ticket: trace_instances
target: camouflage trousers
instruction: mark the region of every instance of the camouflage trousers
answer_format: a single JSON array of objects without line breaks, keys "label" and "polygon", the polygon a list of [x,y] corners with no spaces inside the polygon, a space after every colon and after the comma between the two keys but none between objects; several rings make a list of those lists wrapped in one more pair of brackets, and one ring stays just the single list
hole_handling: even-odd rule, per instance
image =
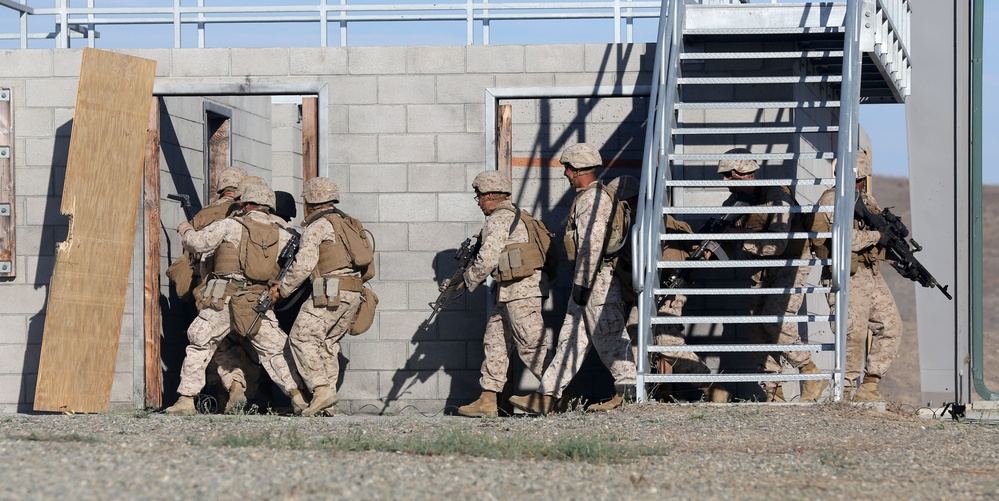
[{"label": "camouflage trousers", "polygon": [[530,297],[497,304],[488,321],[483,338],[484,358],[481,368],[480,386],[485,391],[501,392],[506,384],[510,361],[509,355],[515,350],[530,371],[540,380],[543,375],[549,352],[545,337],[545,328],[541,313],[542,297]]},{"label": "camouflage trousers", "polygon": [[[228,306],[221,309],[203,308],[195,320],[188,329],[189,344],[181,371],[181,381],[177,391],[181,396],[196,396],[205,385],[206,380],[205,371],[220,342],[228,335],[231,329],[231,321]],[[298,388],[293,373],[293,363],[286,348],[288,336],[278,327],[272,311],[268,312],[260,321],[260,330],[248,339],[256,351],[261,364],[274,382],[287,395]],[[237,368],[226,365],[223,370],[232,371]],[[220,367],[229,363],[225,360],[218,360]]]},{"label": "camouflage trousers", "polygon": [[231,389],[233,383],[238,381],[246,390],[247,396],[252,398],[256,391],[259,382],[260,372],[260,365],[253,355],[255,351],[245,338],[240,338],[236,333],[231,333],[220,341],[211,361],[215,366],[216,372],[221,380],[223,386],[227,391]]},{"label": "camouflage trousers", "polygon": [[[672,372],[679,374],[707,374],[711,371],[695,352],[664,352],[660,355],[672,368]],[[654,341],[655,345],[672,346],[680,346],[685,345],[684,325],[679,324],[662,324],[654,326]],[[672,295],[666,297],[664,303],[657,309],[660,316],[682,316],[682,309],[686,301],[686,295]]]},{"label": "camouflage trousers", "polygon": [[313,392],[318,386],[328,386],[335,389],[339,376],[339,367],[340,341],[345,335],[361,304],[361,293],[352,291],[340,291],[340,304],[336,308],[316,307],[311,299],[304,302],[289,335],[293,355],[299,371],[308,389]]},{"label": "camouflage trousers", "polygon": [[[866,266],[861,265],[856,273],[850,279],[845,379],[856,382],[862,373],[884,377],[897,354],[901,339],[902,323],[897,306],[890,291],[881,274]],[[831,311],[835,309],[835,295],[831,293],[827,296]],[[872,335],[868,346],[868,332]],[[867,352],[865,369],[865,351]]]},{"label": "camouflage trousers", "polygon": [[[751,315],[766,316],[798,315],[803,302],[804,296],[800,294],[766,294],[754,296],[749,307]],[[749,328],[749,336],[752,343],[763,344],[802,344],[798,322],[781,322],[783,323],[751,324]],[[766,269],[754,276],[753,288],[784,288],[801,287],[806,284],[809,273],[809,267],[775,267]],[[780,361],[781,355],[792,366],[799,369],[811,362],[811,353],[806,351],[789,351],[778,353],[757,353],[757,363],[763,373],[783,373],[783,368]]]},{"label": "camouflage trousers", "polygon": [[550,364],[543,374],[538,393],[559,398],[572,379],[579,371],[591,343],[595,348],[601,360],[614,378],[617,392],[624,392],[636,385],[636,368],[628,334],[626,328],[626,312],[620,284],[610,267],[604,265],[597,276],[586,306],[577,304],[570,299],[564,321],[559,334],[555,353]]}]

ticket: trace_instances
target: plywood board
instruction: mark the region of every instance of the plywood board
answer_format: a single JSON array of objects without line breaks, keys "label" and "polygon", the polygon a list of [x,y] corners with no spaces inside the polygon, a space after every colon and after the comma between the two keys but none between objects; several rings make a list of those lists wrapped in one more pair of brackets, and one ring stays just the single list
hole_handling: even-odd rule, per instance
[{"label": "plywood board", "polygon": [[38,411],[101,412],[108,409],[133,251],[137,213],[142,186],[147,124],[155,72],[155,61],[95,49],[84,49],[60,213],[71,217],[67,240],[58,244],[54,272],[49,288],[34,407]]},{"label": "plywood board", "polygon": [[10,88],[0,88],[0,278],[11,278],[16,276],[15,255],[15,199],[13,165],[13,127],[12,94]]},{"label": "plywood board", "polygon": [[497,169],[508,177],[512,176],[512,104],[506,104],[499,106],[497,129]]},{"label": "plywood board", "polygon": [[318,98],[314,97],[302,97],[302,131],[303,141],[302,148],[303,170],[303,182],[318,176]]},{"label": "plywood board", "polygon": [[145,347],[145,408],[160,408],[162,403],[161,337],[160,298],[160,251],[161,247],[160,214],[160,161],[159,98],[155,97],[151,100],[148,123],[144,165],[143,214],[143,229],[145,236],[144,297],[143,320]]}]

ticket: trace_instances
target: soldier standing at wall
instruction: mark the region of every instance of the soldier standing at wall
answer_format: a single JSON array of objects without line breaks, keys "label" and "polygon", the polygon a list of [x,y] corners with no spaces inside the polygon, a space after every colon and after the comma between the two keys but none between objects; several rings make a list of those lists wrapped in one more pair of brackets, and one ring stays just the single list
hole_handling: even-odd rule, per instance
[{"label": "soldier standing at wall", "polygon": [[290,334],[292,352],[301,376],[313,396],[310,406],[302,412],[304,416],[312,416],[322,412],[330,414],[337,400],[336,384],[339,376],[340,341],[347,332],[361,305],[362,271],[353,267],[344,236],[335,229],[343,227],[343,214],[334,208],[340,200],[339,187],[329,178],[316,177],[305,182],[303,186],[305,229],[295,262],[282,281],[278,290],[281,296],[287,297],[311,275],[313,298],[304,302]]},{"label": "soldier standing at wall", "polygon": [[533,414],[547,414],[553,411],[557,400],[581,367],[591,342],[615,381],[615,396],[606,402],[589,406],[589,410],[602,411],[619,407],[635,387],[636,373],[634,358],[626,328],[627,313],[620,283],[605,252],[616,205],[612,194],[597,181],[595,169],[603,165],[599,152],[593,145],[581,143],[566,148],[560,158],[566,176],[577,193],[570,209],[565,238],[566,250],[574,264],[572,291],[565,318],[559,336],[555,355],[543,375],[538,391],[532,395],[511,397],[510,402],[516,407]]},{"label": "soldier standing at wall", "polygon": [[[847,342],[846,346],[845,399],[855,392],[852,400],[860,402],[883,401],[878,388],[881,379],[887,372],[898,351],[901,338],[902,323],[897,306],[880,270],[880,261],[884,259],[884,250],[879,244],[883,236],[881,232],[870,228],[856,217],[853,222],[850,286],[849,290]],[[871,161],[865,152],[859,151],[856,163],[856,187],[862,202],[874,213],[880,213],[881,209],[872,195],[867,192],[867,181],[872,172]],[[828,232],[832,229],[833,213],[821,213],[816,215],[811,231]],[[831,256],[831,239],[815,239],[813,249],[816,256],[823,259]],[[823,192],[818,205],[833,205],[835,200],[835,187]],[[831,267],[824,267],[822,280],[824,286],[831,284]],[[835,294],[827,294],[830,309],[835,309]],[[863,374],[862,383],[858,389],[857,384]]]},{"label": "soldier standing at wall", "polygon": [[523,213],[508,198],[512,192],[511,179],[497,171],[486,171],[477,175],[472,184],[479,207],[487,218],[479,239],[481,244],[473,263],[464,273],[464,281],[470,293],[491,275],[496,279],[495,306],[487,323],[483,340],[485,358],[481,366],[481,395],[475,402],[458,408],[460,415],[472,417],[494,417],[498,415],[497,394],[501,393],[506,383],[510,362],[509,354],[515,350],[530,371],[541,380],[548,357],[548,349],[545,338],[545,329],[541,313],[542,301],[548,290],[548,277],[542,270],[546,260],[537,242],[532,239]]},{"label": "soldier standing at wall", "polygon": [[[812,256],[805,240],[791,240],[779,235],[764,240],[748,240],[742,243],[741,250],[751,259],[807,259]],[[759,214],[744,214],[726,231],[736,233],[767,233],[784,234],[804,229],[800,219],[789,213]],[[741,199],[748,199],[752,207],[773,207],[798,205],[786,186],[730,186],[731,195],[722,205],[731,206]],[[752,288],[800,288],[807,282],[809,271],[808,267],[767,267],[757,271],[751,276]],[[763,316],[797,316],[803,301],[803,293],[787,294],[764,294],[751,296],[750,314]],[[821,372],[811,360],[811,354],[806,351],[787,351],[780,353],[762,353],[758,355],[758,364],[763,373],[778,374],[784,372],[779,357],[783,357],[802,374],[817,374]],[[751,342],[765,344],[801,344],[797,321],[773,324],[751,324],[749,330]],[[717,171],[727,181],[753,180],[760,165],[753,159],[721,160]],[[815,401],[820,397],[826,382],[821,380],[805,380],[802,386],[800,401]],[[778,382],[767,381],[762,384],[770,402],[784,402],[783,390]],[[751,154],[747,149],[738,148],[726,151],[726,154]]]},{"label": "soldier standing at wall", "polygon": [[[271,310],[247,326],[246,315],[261,293],[267,290],[267,281],[277,277],[277,256],[290,240],[290,234],[273,223],[268,212],[275,202],[273,192],[264,186],[252,185],[247,187],[241,199],[245,215],[219,220],[198,231],[188,222],[183,222],[177,227],[185,245],[191,252],[214,253],[213,270],[202,296],[207,303],[188,330],[189,344],[182,369],[178,401],[166,410],[167,414],[186,415],[195,414],[194,398],[205,385],[205,370],[220,341],[228,334],[234,325],[247,331],[241,333],[249,338],[265,370],[291,400],[298,412],[307,406],[292,376],[293,370],[285,351],[288,336],[278,328]],[[266,262],[251,258],[261,255],[269,257]]]}]

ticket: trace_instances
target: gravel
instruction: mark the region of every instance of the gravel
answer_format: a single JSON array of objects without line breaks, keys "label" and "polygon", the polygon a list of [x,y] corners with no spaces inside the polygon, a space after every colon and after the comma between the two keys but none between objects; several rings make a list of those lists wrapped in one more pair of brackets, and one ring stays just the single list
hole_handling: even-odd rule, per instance
[{"label": "gravel", "polygon": [[[172,417],[141,412],[82,415],[0,415],[1,499],[49,499],[69,495],[74,499],[334,499],[516,499],[523,496],[577,499],[634,499],[642,496],[707,499],[877,499],[978,499],[999,497],[999,425],[915,418],[910,412],[881,411],[847,405],[688,404],[631,404],[620,410],[595,415],[578,412],[539,418],[521,416],[493,419],[470,419],[453,416],[338,416],[330,418],[299,418],[268,415]],[[343,445],[377,441],[400,443],[449,443],[445,436],[477,437],[478,443],[522,446],[525,451],[569,442],[616,448],[620,454],[579,460],[536,458],[509,451],[494,458],[470,447],[461,452],[423,455],[410,452],[350,451]]]}]

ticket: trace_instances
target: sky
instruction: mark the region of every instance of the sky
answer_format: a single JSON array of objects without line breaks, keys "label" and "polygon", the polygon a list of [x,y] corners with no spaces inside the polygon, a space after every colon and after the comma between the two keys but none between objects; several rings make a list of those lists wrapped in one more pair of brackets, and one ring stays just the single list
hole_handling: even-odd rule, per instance
[{"label": "sky", "polygon": [[[607,20],[585,20],[547,21],[492,21],[490,44],[579,43],[613,43],[613,24]],[[348,45],[464,45],[467,27],[463,21],[434,21],[430,22],[368,22],[353,24],[348,28]],[[903,104],[866,104],[861,106],[860,122],[872,140],[876,174],[900,177],[908,177],[905,126],[905,110]],[[206,30],[206,45],[210,47],[307,47],[320,45],[319,23],[242,23],[210,26]],[[993,112],[999,104],[999,34],[987,28],[999,25],[999,2],[986,2],[985,7],[983,101],[983,135],[987,142],[999,126],[999,116]],[[101,38],[97,42],[97,48],[134,48],[171,47],[173,42],[172,25],[121,26],[100,27]],[[323,0],[203,0],[208,6],[277,6],[314,5]],[[172,6],[173,0],[94,0],[97,7]],[[990,153],[987,148],[984,154],[983,179],[986,184],[999,184],[999,152]],[[655,41],[657,19],[640,19],[635,21],[634,39],[637,43]],[[17,33],[19,24],[17,12],[0,6],[0,33]],[[53,16],[29,16],[29,32],[48,32],[53,30],[55,22]],[[428,4],[432,0],[348,0],[349,5],[406,4]],[[182,29],[182,46],[197,47],[197,31],[192,25]],[[328,45],[339,45],[339,32],[336,24],[329,24]],[[37,9],[53,7],[57,0],[27,0],[27,4]],[[29,48],[54,48],[52,40],[30,40]],[[17,40],[0,40],[0,49],[19,47]],[[71,7],[87,7],[87,0],[71,0]],[[182,0],[183,6],[196,6],[198,0]],[[475,43],[482,43],[481,29],[476,28]],[[536,0],[501,0],[505,3],[532,2]],[[435,3],[464,3],[460,0],[439,0]],[[85,47],[86,41],[73,41],[73,47]],[[770,3],[769,0],[753,0],[753,3]],[[326,0],[329,5],[338,4],[338,0]],[[912,57],[918,63],[918,54]]]}]

